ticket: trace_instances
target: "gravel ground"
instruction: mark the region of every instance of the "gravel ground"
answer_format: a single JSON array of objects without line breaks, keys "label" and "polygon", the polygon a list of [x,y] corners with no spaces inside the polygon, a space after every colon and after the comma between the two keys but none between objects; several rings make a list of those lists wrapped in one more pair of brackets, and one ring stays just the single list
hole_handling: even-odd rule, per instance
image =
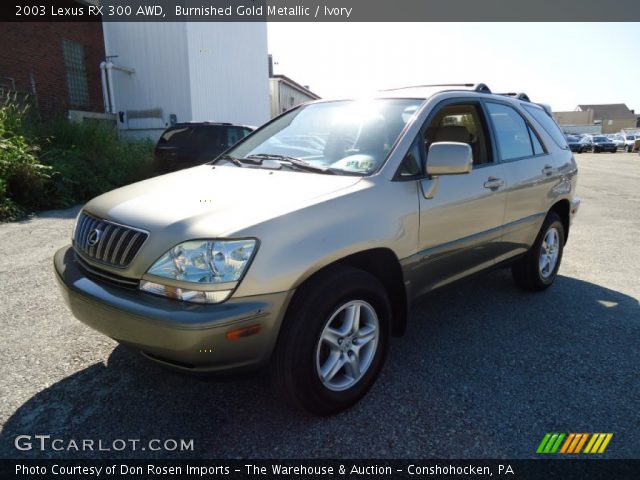
[{"label": "gravel ground", "polygon": [[[331,418],[314,418],[290,411],[281,404],[265,376],[229,382],[199,380],[165,372],[76,321],[67,310],[56,287],[51,263],[54,251],[68,242],[76,209],[48,212],[28,221],[0,225],[0,279],[2,346],[0,353],[0,458],[95,457],[307,458],[405,458],[414,457],[518,458],[535,457],[535,449],[546,432],[614,432],[606,458],[640,458],[640,389],[638,340],[640,336],[640,249],[636,248],[640,232],[640,156],[621,154],[579,154],[581,210],[574,226],[557,283],[543,294],[524,294],[515,288],[506,269],[455,285],[426,297],[413,307],[408,335],[394,340],[384,373],[367,397],[353,409]],[[143,446],[151,439],[194,439],[194,452],[143,451],[87,452],[17,451],[14,446],[15,436],[44,434],[63,439],[101,439],[107,447],[115,439],[141,439]]]}]

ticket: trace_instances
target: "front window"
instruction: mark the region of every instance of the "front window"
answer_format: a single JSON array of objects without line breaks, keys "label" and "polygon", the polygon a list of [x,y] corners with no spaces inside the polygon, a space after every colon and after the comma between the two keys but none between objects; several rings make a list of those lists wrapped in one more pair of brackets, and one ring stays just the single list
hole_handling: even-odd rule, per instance
[{"label": "front window", "polygon": [[294,110],[282,116],[215,161],[219,164],[233,164],[244,167],[287,168],[294,170],[353,175],[367,175],[376,171],[384,162],[403,129],[423,101],[414,99],[381,99],[368,101],[341,101],[312,104]]},{"label": "front window", "polygon": [[605,137],[594,137],[594,141],[597,142],[608,142],[609,140]]}]

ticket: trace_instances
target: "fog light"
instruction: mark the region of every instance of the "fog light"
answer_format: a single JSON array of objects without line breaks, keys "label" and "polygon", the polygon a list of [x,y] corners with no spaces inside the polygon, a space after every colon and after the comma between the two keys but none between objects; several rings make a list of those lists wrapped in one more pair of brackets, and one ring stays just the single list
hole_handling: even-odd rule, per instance
[{"label": "fog light", "polygon": [[230,290],[209,291],[189,290],[142,280],[140,283],[139,289],[145,292],[182,301],[204,304],[213,304],[225,301],[230,295],[232,291]]}]

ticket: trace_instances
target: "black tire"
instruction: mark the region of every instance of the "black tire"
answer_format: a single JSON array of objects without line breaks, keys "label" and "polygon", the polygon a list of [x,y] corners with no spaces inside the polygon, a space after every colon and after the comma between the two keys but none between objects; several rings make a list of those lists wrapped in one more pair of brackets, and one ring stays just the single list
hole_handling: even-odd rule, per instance
[{"label": "black tire", "polygon": [[[565,233],[564,226],[558,214],[554,212],[549,212],[534,243],[531,247],[526,255],[512,265],[512,275],[516,284],[525,291],[540,291],[545,289],[552,285],[556,277],[562,258],[565,239]],[[543,242],[546,235],[553,228],[558,232],[559,242],[557,253],[557,259],[553,269],[546,277],[542,274],[539,267],[539,263]]]},{"label": "black tire", "polygon": [[[337,266],[329,269],[299,288],[286,314],[272,362],[272,372],[274,384],[291,404],[308,412],[319,415],[334,414],[351,406],[360,400],[375,382],[384,363],[390,336],[391,308],[387,293],[378,279],[367,272],[350,267]],[[343,391],[334,391],[323,384],[316,363],[321,348],[320,337],[333,314],[346,304],[355,300],[364,301],[374,309],[378,322],[378,336],[368,368],[364,369],[364,375],[353,385]],[[336,375],[347,372],[340,369]]]},{"label": "black tire", "polygon": [[626,149],[627,153],[632,153],[632,148],[631,146],[627,146]]}]

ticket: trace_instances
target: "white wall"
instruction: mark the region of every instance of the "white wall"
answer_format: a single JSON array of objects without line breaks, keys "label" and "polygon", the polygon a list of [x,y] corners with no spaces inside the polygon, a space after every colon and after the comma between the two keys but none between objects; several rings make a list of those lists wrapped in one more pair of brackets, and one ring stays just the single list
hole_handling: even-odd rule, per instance
[{"label": "white wall", "polygon": [[266,23],[144,22],[103,22],[106,55],[119,55],[112,61],[116,64],[135,69],[133,75],[113,70],[116,110],[128,112],[126,123],[118,126],[129,136],[148,136],[156,138],[169,123],[170,114],[176,114],[178,122],[208,120],[259,125],[269,120],[269,97]]},{"label": "white wall", "polygon": [[193,120],[209,120],[251,125],[260,125],[269,119],[268,53],[267,48],[267,23],[216,23],[194,22],[187,24],[187,38],[191,87],[191,106]]},{"label": "white wall", "polygon": [[135,69],[135,73],[131,75],[115,70],[113,72],[116,107],[117,111],[128,111],[131,117],[160,109],[162,117],[128,118],[126,125],[119,124],[121,128],[136,129],[146,129],[153,128],[164,129],[169,122],[169,115],[173,113],[177,115],[179,121],[188,121],[192,117],[189,87],[189,73],[186,38],[186,23],[147,22],[143,23],[123,22],[103,22],[105,41],[105,50],[107,55],[119,55],[112,61],[119,65]]}]

